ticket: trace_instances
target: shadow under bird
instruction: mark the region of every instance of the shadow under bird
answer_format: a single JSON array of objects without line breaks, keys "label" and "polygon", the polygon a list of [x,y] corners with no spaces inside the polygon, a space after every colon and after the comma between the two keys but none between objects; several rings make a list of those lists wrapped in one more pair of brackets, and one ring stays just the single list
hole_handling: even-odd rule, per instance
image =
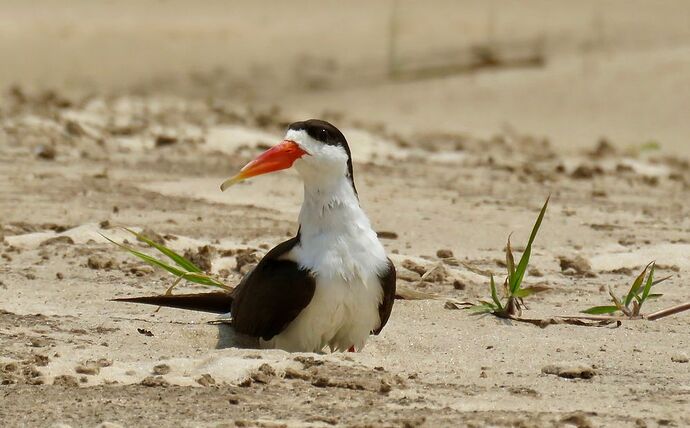
[{"label": "shadow under bird", "polygon": [[333,351],[360,351],[371,334],[378,334],[388,322],[394,301],[396,285],[396,271],[360,205],[354,181],[351,153],[344,135],[334,126],[326,121],[312,119],[293,123],[289,126],[283,141],[265,152],[245,166],[238,174],[222,183],[221,190],[252,177],[289,168],[294,166],[304,182],[304,198],[299,216],[299,228],[296,236],[278,245],[268,252],[253,270],[230,292],[222,292],[125,298],[116,300],[225,314],[230,312],[232,328],[238,333],[257,339],[260,347],[299,352],[319,352],[328,347]]}]

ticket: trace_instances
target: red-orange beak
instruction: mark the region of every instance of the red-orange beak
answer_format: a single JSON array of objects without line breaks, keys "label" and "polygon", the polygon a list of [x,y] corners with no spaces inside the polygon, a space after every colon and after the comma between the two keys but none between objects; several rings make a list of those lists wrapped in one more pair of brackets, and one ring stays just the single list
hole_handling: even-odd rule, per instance
[{"label": "red-orange beak", "polygon": [[292,166],[295,161],[307,153],[300,148],[298,144],[290,140],[285,140],[266,151],[242,168],[238,174],[228,179],[221,184],[221,191],[225,190],[229,187],[248,178],[289,168]]}]

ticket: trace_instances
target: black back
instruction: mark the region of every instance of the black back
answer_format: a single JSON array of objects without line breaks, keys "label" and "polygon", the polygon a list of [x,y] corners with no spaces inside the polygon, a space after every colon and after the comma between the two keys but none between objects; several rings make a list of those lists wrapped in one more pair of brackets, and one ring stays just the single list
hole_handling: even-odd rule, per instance
[{"label": "black back", "polygon": [[348,176],[356,196],[357,192],[354,182],[352,161],[350,148],[345,137],[340,130],[329,122],[317,119],[308,119],[310,120],[295,122],[289,125],[288,129],[293,130],[303,130],[313,139],[327,145],[342,147],[347,154],[348,158],[347,164],[348,172]]}]

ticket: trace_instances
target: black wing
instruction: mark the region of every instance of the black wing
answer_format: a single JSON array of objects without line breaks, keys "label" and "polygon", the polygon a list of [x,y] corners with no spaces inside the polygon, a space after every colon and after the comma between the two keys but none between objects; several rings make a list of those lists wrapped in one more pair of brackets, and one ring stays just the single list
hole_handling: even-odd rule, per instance
[{"label": "black wing", "polygon": [[396,286],[396,273],[395,266],[389,258],[388,261],[388,268],[386,272],[378,277],[383,291],[383,298],[379,308],[380,322],[380,326],[371,333],[378,335],[386,324],[390,316],[395,298]]},{"label": "black wing", "polygon": [[314,279],[308,270],[301,269],[295,262],[280,259],[281,256],[288,252],[299,243],[299,233],[298,236],[282,243],[271,250],[234,290],[232,295],[233,301],[231,310],[233,327],[237,332],[269,340],[284,330],[310,302],[314,294],[316,284]]}]

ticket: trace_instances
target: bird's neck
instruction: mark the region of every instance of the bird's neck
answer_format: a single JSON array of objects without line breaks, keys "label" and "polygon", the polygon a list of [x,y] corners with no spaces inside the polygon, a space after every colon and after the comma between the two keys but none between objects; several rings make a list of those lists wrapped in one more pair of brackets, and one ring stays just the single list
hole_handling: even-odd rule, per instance
[{"label": "bird's neck", "polygon": [[333,262],[333,268],[339,271],[340,275],[346,278],[374,273],[387,263],[385,251],[361,206],[350,180],[347,176],[342,176],[337,179],[321,179],[317,182],[305,181],[304,192],[304,199],[299,218],[301,247],[310,253],[304,260],[309,260],[310,268],[326,267]]},{"label": "bird's neck", "polygon": [[348,177],[322,177],[318,180],[305,180],[304,187],[304,198],[299,217],[302,236],[308,235],[319,234],[326,232],[347,232],[349,228],[354,226],[371,228],[369,221],[359,203],[358,197]]}]

